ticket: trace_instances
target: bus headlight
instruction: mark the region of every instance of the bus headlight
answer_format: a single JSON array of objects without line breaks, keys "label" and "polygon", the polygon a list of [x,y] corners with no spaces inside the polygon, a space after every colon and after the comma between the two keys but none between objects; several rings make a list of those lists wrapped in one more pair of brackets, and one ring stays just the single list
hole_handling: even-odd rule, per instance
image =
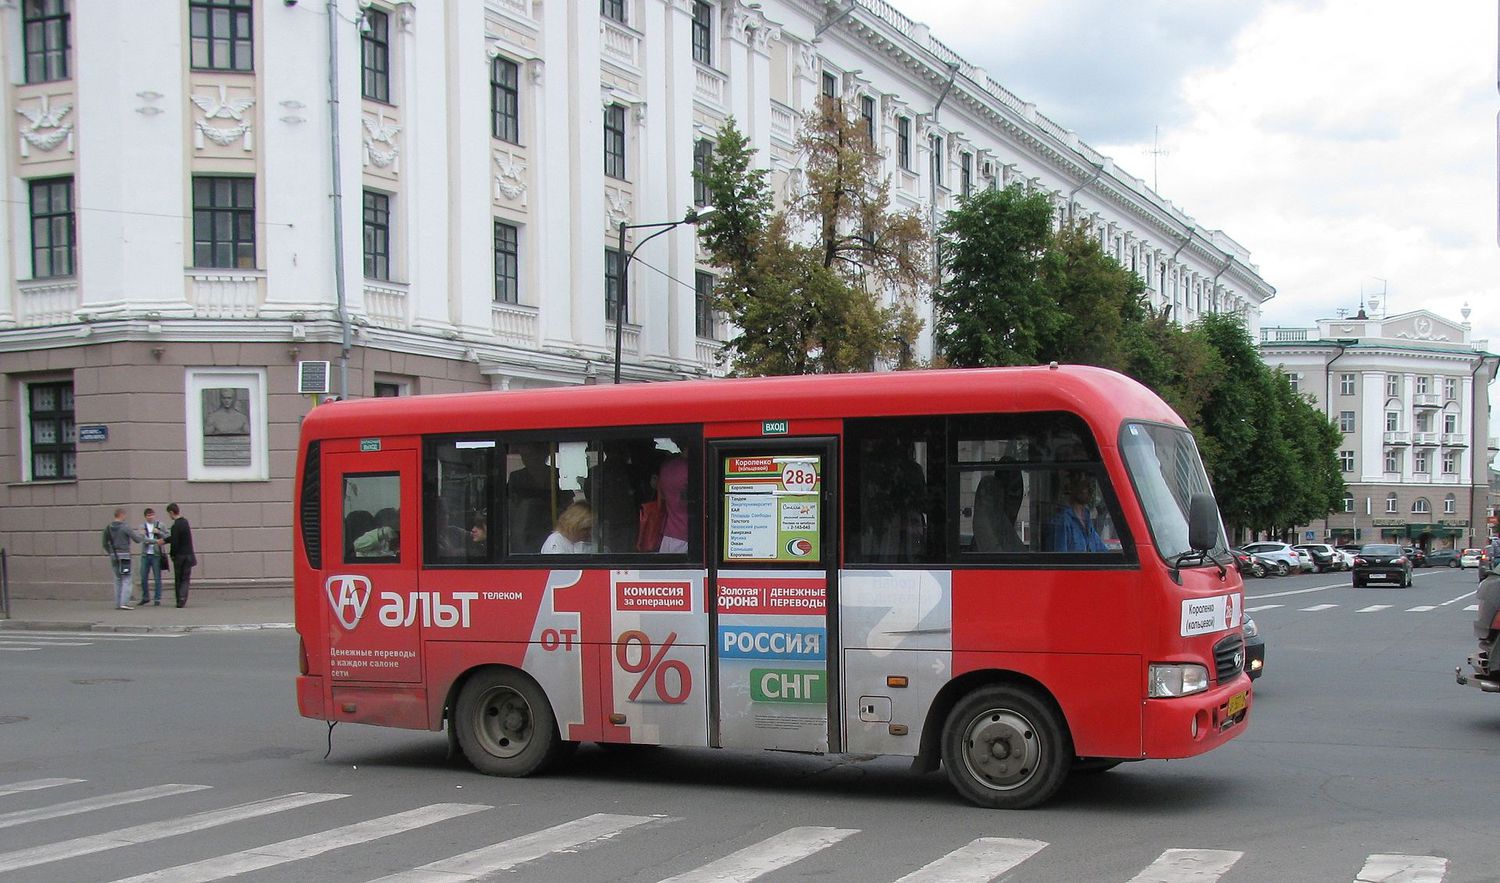
[{"label": "bus headlight", "polygon": [[1185,696],[1208,690],[1208,673],[1206,667],[1197,664],[1175,663],[1154,663],[1149,666],[1149,679],[1148,696],[1153,698],[1176,697]]}]

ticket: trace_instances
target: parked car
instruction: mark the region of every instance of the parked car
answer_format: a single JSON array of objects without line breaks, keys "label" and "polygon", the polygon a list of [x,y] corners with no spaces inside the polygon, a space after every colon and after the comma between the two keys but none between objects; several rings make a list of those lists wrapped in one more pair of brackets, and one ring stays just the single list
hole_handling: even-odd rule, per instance
[{"label": "parked car", "polygon": [[1484,554],[1482,549],[1471,548],[1462,550],[1460,561],[1460,566],[1464,568],[1474,567],[1476,568],[1480,567],[1482,558]]},{"label": "parked car", "polygon": [[1245,651],[1246,655],[1244,669],[1252,680],[1259,678],[1263,671],[1265,656],[1265,642],[1259,631],[1258,627],[1252,618],[1246,614],[1243,621],[1243,627],[1245,639]]},{"label": "parked car", "polygon": [[1353,574],[1353,587],[1364,587],[1371,581],[1394,582],[1400,587],[1409,587],[1412,583],[1412,569],[1411,562],[1398,544],[1371,543],[1362,547],[1360,553],[1356,556]]},{"label": "parked car", "polygon": [[1427,554],[1427,566],[1447,566],[1453,568],[1458,568],[1462,565],[1460,559],[1463,550],[1453,549],[1434,549]]},{"label": "parked car", "polygon": [[1413,546],[1404,546],[1403,551],[1411,561],[1414,568],[1423,567],[1427,566],[1426,555],[1425,551],[1421,547]]},{"label": "parked car", "polygon": [[1315,571],[1320,573],[1329,570],[1343,569],[1343,559],[1331,545],[1309,543],[1296,545],[1294,548],[1300,551],[1306,551],[1312,555]]},{"label": "parked car", "polygon": [[1243,550],[1251,554],[1268,560],[1274,563],[1277,575],[1284,575],[1288,573],[1300,571],[1303,566],[1303,560],[1298,554],[1288,543],[1269,541],[1262,541],[1244,545]]},{"label": "parked car", "polygon": [[1235,562],[1236,567],[1241,574],[1258,578],[1264,578],[1270,570],[1264,559],[1259,558],[1241,549],[1231,548],[1230,552]]}]

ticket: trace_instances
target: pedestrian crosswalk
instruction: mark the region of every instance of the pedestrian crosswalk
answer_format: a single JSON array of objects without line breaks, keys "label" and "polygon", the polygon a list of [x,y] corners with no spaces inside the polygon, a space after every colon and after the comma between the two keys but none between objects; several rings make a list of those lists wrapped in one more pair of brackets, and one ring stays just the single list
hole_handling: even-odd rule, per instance
[{"label": "pedestrian crosswalk", "polygon": [[1477,612],[1479,608],[1476,603],[1461,607],[1454,606],[1452,601],[1438,604],[1419,604],[1415,605],[1389,604],[1347,605],[1332,603],[1322,603],[1305,606],[1287,605],[1278,603],[1250,604],[1243,609],[1246,614],[1253,614],[1280,609],[1290,612],[1313,613],[1322,613],[1332,611],[1351,611],[1361,614],[1372,614],[1392,612],[1417,614],[1453,610],[1469,613]]},{"label": "pedestrian crosswalk", "polygon": [[[146,804],[196,792],[212,792],[211,786],[171,783],[67,799],[50,805],[0,813],[0,827],[22,828],[3,837],[1,850],[32,840],[47,841],[49,826],[21,827],[27,824],[132,804],[155,820],[128,827],[0,851],[0,882],[11,872],[42,867],[48,879],[69,879],[68,860],[147,844],[210,829],[221,829],[213,842],[231,844],[224,853],[168,866],[122,878],[115,883],[201,883],[290,865],[284,873],[307,879],[348,879],[349,866],[318,864],[335,860],[326,854],[501,809],[481,803],[432,803],[316,830],[267,844],[265,835],[242,834],[231,826],[295,810],[344,800],[348,793],[294,792],[180,815]],[[900,865],[871,869],[867,859],[871,845],[890,832],[826,826],[793,826],[761,837],[762,831],[741,839],[727,832],[724,841],[756,841],[682,870],[684,850],[672,845],[658,857],[667,883],[746,883],[768,875],[797,876],[797,864],[826,852],[829,860],[860,869],[859,880],[891,879],[899,883],[977,883],[999,879],[1014,869],[1048,879],[1066,879],[1067,868],[1049,867],[1049,842],[1034,839],[983,836],[945,852],[951,844],[935,847],[931,856],[902,855]],[[666,815],[598,812],[546,827],[506,831],[495,822],[433,837],[450,856],[415,867],[360,871],[360,881],[385,872],[373,883],[452,883],[496,878],[503,873],[565,857],[585,847],[599,848],[686,821]],[[1163,851],[1127,883],[1214,883],[1238,867],[1243,875],[1249,852],[1177,845]],[[1356,883],[1442,883],[1450,871],[1450,861],[1441,856],[1377,853],[1338,876]],[[84,779],[50,778],[0,784],[0,799],[57,790],[62,794],[90,787]],[[632,852],[630,862],[642,861],[638,852]]]},{"label": "pedestrian crosswalk", "polygon": [[51,649],[77,648],[116,643],[128,643],[143,640],[181,638],[184,633],[175,632],[163,633],[114,633],[37,631],[17,630],[13,631],[0,631],[0,652],[20,653]]}]

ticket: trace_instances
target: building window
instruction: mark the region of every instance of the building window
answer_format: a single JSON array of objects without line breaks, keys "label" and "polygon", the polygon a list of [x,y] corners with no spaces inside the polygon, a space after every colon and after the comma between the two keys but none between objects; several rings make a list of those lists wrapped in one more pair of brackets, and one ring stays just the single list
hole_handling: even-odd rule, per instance
[{"label": "building window", "polygon": [[966,198],[971,196],[972,190],[973,155],[968,152],[960,152],[960,192],[962,197]]},{"label": "building window", "polygon": [[1386,411],[1385,430],[1388,432],[1394,432],[1399,430],[1399,412],[1395,411]]},{"label": "building window", "polygon": [[936,135],[929,135],[929,147],[931,154],[931,173],[934,184],[940,187],[944,185],[943,164],[943,137]]},{"label": "building window", "polygon": [[1413,458],[1414,462],[1413,469],[1414,473],[1425,474],[1429,473],[1429,454],[1425,451],[1419,450],[1413,452]]},{"label": "building window", "polygon": [[248,177],[198,176],[193,178],[193,211],[194,267],[252,269],[256,267],[256,252],[254,179]]},{"label": "building window", "polygon": [[363,246],[364,274],[367,279],[390,280],[390,195],[366,189],[363,195]]},{"label": "building window", "polygon": [[691,34],[692,57],[695,62],[708,66],[712,65],[711,21],[712,15],[712,6],[703,0],[695,0],[692,7]]},{"label": "building window", "polygon": [[381,397],[399,397],[403,394],[402,385],[394,382],[386,382],[376,380],[373,385],[373,396],[378,398]]},{"label": "building window", "polygon": [[1415,431],[1420,432],[1429,432],[1431,429],[1431,416],[1429,412],[1420,412],[1415,415]]},{"label": "building window", "polygon": [[616,322],[617,310],[621,310],[619,321],[628,321],[628,303],[623,304],[623,309],[621,309],[623,253],[615,249],[605,248],[605,293],[606,299],[605,319],[610,322]]},{"label": "building window", "polygon": [[388,103],[390,102],[390,67],[389,18],[386,13],[370,8],[363,13],[364,24],[361,28],[361,49],[362,97]]},{"label": "building window", "polygon": [[711,201],[711,195],[706,178],[713,151],[713,142],[708,139],[699,139],[694,143],[693,164],[693,182],[694,202],[695,206],[707,206]]},{"label": "building window", "polygon": [[1355,395],[1355,375],[1351,373],[1345,373],[1340,375],[1340,395]]},{"label": "building window", "polygon": [[1424,375],[1415,377],[1415,394],[1422,395],[1428,394],[1429,388],[1429,377]]},{"label": "building window", "polygon": [[1341,450],[1338,455],[1341,473],[1351,473],[1354,468],[1354,452],[1351,450]]},{"label": "building window", "polygon": [[1384,467],[1386,473],[1398,473],[1400,470],[1400,456],[1399,451],[1392,449],[1388,449],[1385,453],[1385,460]]},{"label": "building window", "polygon": [[1386,376],[1386,396],[1392,398],[1400,396],[1400,375],[1394,374],[1390,374]]},{"label": "building window", "polygon": [[519,64],[506,59],[497,58],[492,61],[491,72],[492,134],[494,138],[514,144],[520,144],[519,121]]},{"label": "building window", "polygon": [[29,479],[34,481],[76,478],[76,433],[74,421],[74,398],[72,381],[28,384],[28,408],[29,437],[31,457]]},{"label": "building window", "polygon": [[626,158],[625,109],[623,105],[614,104],[604,109],[604,164],[605,174],[610,177],[623,180],[626,176]]},{"label": "building window", "polygon": [[1286,372],[1284,375],[1294,393],[1299,391],[1300,378],[1300,374],[1293,372]]},{"label": "building window", "polygon": [[68,79],[69,21],[66,0],[24,0],[22,7],[22,31],[26,84]]},{"label": "building window", "polygon": [[697,337],[708,339],[716,339],[716,324],[712,303],[712,292],[716,277],[709,273],[699,271],[695,272],[695,320]]},{"label": "building window", "polygon": [[1419,498],[1413,503],[1412,510],[1412,514],[1429,514],[1431,510],[1429,501],[1425,498]]},{"label": "building window", "polygon": [[1387,495],[1385,503],[1385,511],[1389,514],[1394,514],[1398,512],[1398,501],[1396,493],[1392,492]]},{"label": "building window", "polygon": [[626,15],[626,4],[625,0],[601,0],[601,15],[614,21],[624,24],[627,22]]},{"label": "building window", "polygon": [[252,0],[190,0],[191,65],[194,69],[245,72],[253,71],[253,53]]},{"label": "building window", "polygon": [[494,224],[494,266],[495,278],[494,301],[500,303],[518,304],[519,300],[518,227],[496,220]]},{"label": "building window", "polygon": [[861,116],[864,122],[867,137],[872,149],[876,142],[876,103],[874,97],[866,95],[861,97]]},{"label": "building window", "polygon": [[910,145],[910,139],[911,121],[909,117],[902,116],[897,118],[897,157],[900,168],[909,172],[911,168]]},{"label": "building window", "polygon": [[1341,411],[1339,416],[1338,427],[1341,432],[1346,433],[1353,433],[1355,430],[1355,411]]},{"label": "building window", "polygon": [[1442,462],[1442,470],[1444,475],[1453,475],[1457,473],[1458,469],[1458,454],[1452,451],[1443,453]]},{"label": "building window", "polygon": [[1454,413],[1446,413],[1444,416],[1444,432],[1449,434],[1458,433],[1458,415]]},{"label": "building window", "polygon": [[821,76],[821,89],[823,97],[830,99],[837,99],[838,93],[837,78],[835,74],[824,71]]},{"label": "building window", "polygon": [[72,201],[73,179],[69,178],[30,181],[30,199],[32,254],[32,279],[71,276],[74,272],[76,232]]},{"label": "building window", "polygon": [[1444,388],[1444,396],[1447,401],[1456,401],[1457,397],[1458,382],[1456,378],[1445,378],[1443,382]]},{"label": "building window", "polygon": [[1352,493],[1346,492],[1343,497],[1343,504],[1342,511],[1346,513],[1353,513],[1355,501]]},{"label": "building window", "polygon": [[1445,496],[1443,504],[1443,510],[1444,514],[1456,514],[1456,499],[1454,495],[1450,493]]}]

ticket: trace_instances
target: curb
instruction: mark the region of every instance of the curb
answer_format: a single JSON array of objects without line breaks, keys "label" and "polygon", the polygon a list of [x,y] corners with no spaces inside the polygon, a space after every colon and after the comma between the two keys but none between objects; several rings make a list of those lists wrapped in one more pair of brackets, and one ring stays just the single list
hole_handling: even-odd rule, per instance
[{"label": "curb", "polygon": [[211,632],[251,631],[260,630],[289,630],[294,628],[294,623],[282,622],[226,624],[145,626],[116,625],[88,622],[64,621],[32,621],[0,620],[0,630],[31,631],[57,631],[129,634]]}]

